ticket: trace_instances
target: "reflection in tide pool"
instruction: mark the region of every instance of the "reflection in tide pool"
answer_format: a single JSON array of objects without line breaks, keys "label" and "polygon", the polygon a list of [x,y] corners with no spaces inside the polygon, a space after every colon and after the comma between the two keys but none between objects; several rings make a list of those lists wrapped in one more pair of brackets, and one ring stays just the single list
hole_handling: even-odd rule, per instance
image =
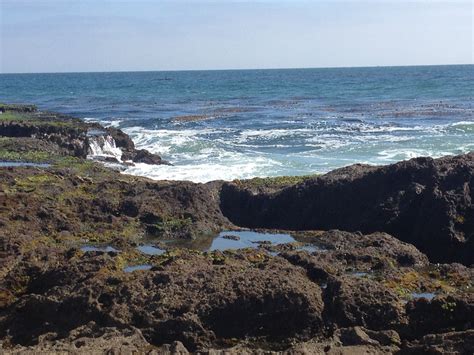
[{"label": "reflection in tide pool", "polygon": [[0,167],[31,167],[46,168],[51,166],[51,164],[45,163],[22,162],[16,162],[4,161],[0,161]]},{"label": "reflection in tide pool", "polygon": [[144,245],[137,247],[137,251],[138,250],[143,253],[149,255],[161,255],[165,253],[166,251],[160,248],[156,247],[152,245]]},{"label": "reflection in tide pool", "polygon": [[234,250],[249,248],[256,249],[263,248],[271,255],[275,256],[284,251],[305,251],[310,253],[327,251],[324,247],[315,244],[306,240],[283,233],[259,232],[247,230],[248,231],[223,231],[217,235],[209,235],[200,237],[193,240],[162,240],[159,242],[167,244],[167,248],[183,248],[202,251],[202,252]]},{"label": "reflection in tide pool", "polygon": [[349,275],[351,275],[355,277],[366,277],[370,274],[368,272],[358,271],[353,271],[355,272],[350,272]]},{"label": "reflection in tide pool", "polygon": [[125,267],[123,270],[125,272],[130,272],[139,271],[150,270],[152,267],[152,265],[148,264],[143,264],[141,265],[137,265]]},{"label": "reflection in tide pool", "polygon": [[120,251],[111,246],[98,246],[90,245],[86,245],[82,247],[81,246],[81,251],[86,252],[118,252]]},{"label": "reflection in tide pool", "polygon": [[[251,231],[223,231],[213,240],[211,245],[207,251],[221,250],[219,251],[249,248],[257,249],[260,245],[266,245],[271,246],[298,242],[291,235],[279,233],[262,233]],[[310,253],[322,250],[315,245],[304,245],[296,247],[296,250],[304,250]],[[270,253],[275,255],[278,253]]]},{"label": "reflection in tide pool", "polygon": [[260,233],[251,231],[223,231],[213,241],[208,251],[221,250],[219,251],[249,248],[258,248],[260,242],[269,243],[275,245],[295,242],[295,239],[291,236],[287,234]]}]

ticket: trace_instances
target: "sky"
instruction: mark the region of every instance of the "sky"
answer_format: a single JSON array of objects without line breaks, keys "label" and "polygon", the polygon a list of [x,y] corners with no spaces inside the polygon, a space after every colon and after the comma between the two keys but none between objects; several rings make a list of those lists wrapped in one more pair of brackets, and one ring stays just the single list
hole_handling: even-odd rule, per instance
[{"label": "sky", "polygon": [[473,64],[474,11],[472,1],[392,0],[341,1],[265,0],[257,1],[145,0],[0,0],[0,73],[172,70],[336,67],[451,64]]}]

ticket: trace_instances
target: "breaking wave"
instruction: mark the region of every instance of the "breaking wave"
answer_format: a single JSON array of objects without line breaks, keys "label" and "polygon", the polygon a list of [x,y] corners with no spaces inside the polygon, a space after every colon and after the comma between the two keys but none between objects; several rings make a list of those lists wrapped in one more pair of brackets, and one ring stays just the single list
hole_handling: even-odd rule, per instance
[{"label": "breaking wave", "polygon": [[474,122],[464,121],[440,125],[424,126],[420,125],[404,126],[393,124],[378,124],[356,121],[351,123],[346,121],[339,124],[320,123],[311,127],[302,127],[294,129],[264,129],[207,128],[195,129],[149,129],[138,126],[123,129],[131,136],[138,148],[147,149],[162,156],[173,163],[173,166],[154,166],[139,164],[126,170],[130,174],[146,176],[153,179],[166,180],[189,180],[197,182],[205,182],[213,180],[225,180],[282,175],[302,175],[327,172],[335,168],[355,163],[385,164],[421,156],[439,157],[444,155],[465,153],[474,149],[474,126]]}]

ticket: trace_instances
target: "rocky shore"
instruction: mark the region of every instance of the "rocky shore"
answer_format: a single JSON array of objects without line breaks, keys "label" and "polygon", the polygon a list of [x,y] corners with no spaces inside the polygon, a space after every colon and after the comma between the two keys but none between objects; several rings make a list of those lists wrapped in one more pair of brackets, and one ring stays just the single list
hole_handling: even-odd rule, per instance
[{"label": "rocky shore", "polygon": [[[201,184],[172,181],[155,181],[120,173],[120,167],[139,162],[150,164],[166,164],[158,155],[136,149],[131,139],[119,129],[107,128],[57,113],[41,112],[29,105],[0,105],[0,352],[8,354],[25,353],[141,353],[272,354],[436,353],[472,354],[474,350],[474,204],[474,153],[438,159],[420,158],[383,167],[354,165],[319,176],[271,178]],[[287,243],[259,241],[247,249],[212,249],[215,238],[221,231],[229,231],[227,242],[238,242],[240,232],[247,229],[266,235],[289,235],[294,241]]]}]

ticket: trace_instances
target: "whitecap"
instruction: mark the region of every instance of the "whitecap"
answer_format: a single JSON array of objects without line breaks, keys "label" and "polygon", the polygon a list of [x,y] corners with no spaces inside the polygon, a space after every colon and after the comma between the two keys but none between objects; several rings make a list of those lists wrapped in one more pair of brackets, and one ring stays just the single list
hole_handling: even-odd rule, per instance
[{"label": "whitecap", "polygon": [[240,156],[233,161],[207,162],[197,162],[193,164],[185,165],[168,166],[164,165],[151,165],[139,163],[134,166],[127,169],[123,172],[132,175],[144,176],[156,180],[185,180],[194,182],[203,183],[215,180],[221,180],[230,181],[236,179],[242,179],[251,178],[257,176],[267,176],[272,167],[278,167],[280,163],[271,159],[260,157],[244,157]]},{"label": "whitecap", "polygon": [[389,149],[378,152],[379,160],[383,160],[392,162],[393,161],[397,161],[406,160],[419,157],[428,156],[435,158],[453,154],[451,152],[443,151],[437,151],[425,149],[405,148],[399,149]]}]

